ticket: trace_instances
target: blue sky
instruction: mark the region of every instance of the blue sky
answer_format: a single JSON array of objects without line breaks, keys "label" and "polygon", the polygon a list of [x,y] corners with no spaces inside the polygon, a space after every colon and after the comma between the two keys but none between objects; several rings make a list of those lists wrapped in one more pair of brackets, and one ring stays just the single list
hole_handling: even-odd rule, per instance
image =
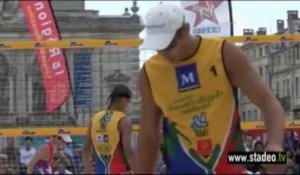
[{"label": "blue sky", "polygon": [[[287,10],[300,10],[300,1],[241,1],[233,1],[232,3],[234,23],[235,35],[242,35],[243,28],[252,28],[256,30],[260,27],[267,27],[268,34],[275,33],[276,31],[276,19],[287,19]],[[99,14],[106,15],[119,15],[123,13],[125,7],[132,7],[132,1],[86,1],[85,8],[88,9],[99,10]],[[138,1],[138,6],[140,7],[139,14],[143,16],[147,11],[151,7],[158,3],[160,1]],[[169,3],[174,3],[179,5],[181,1],[166,1]]]}]

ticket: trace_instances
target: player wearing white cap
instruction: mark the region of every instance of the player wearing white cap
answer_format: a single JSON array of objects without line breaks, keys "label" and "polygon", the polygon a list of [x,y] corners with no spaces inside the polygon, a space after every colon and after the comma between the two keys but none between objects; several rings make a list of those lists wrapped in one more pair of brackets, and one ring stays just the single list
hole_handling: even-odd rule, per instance
[{"label": "player wearing white cap", "polygon": [[[243,166],[228,163],[228,151],[243,151],[243,146],[239,121],[237,94],[237,86],[245,93],[252,102],[260,108],[264,116],[268,134],[267,151],[283,151],[282,147],[284,130],[284,115],[282,107],[274,95],[252,67],[243,51],[234,45],[221,39],[196,36],[190,34],[190,25],[186,23],[183,10],[176,5],[168,4],[160,4],[149,10],[145,18],[145,37],[140,47],[141,49],[156,50],[157,54],[146,61],[139,75],[139,85],[141,97],[141,108],[140,129],[138,143],[137,173],[153,173],[159,147],[158,135],[160,128],[161,117],[164,116],[164,138],[167,174],[239,174],[245,171]],[[284,167],[273,164],[265,167],[269,173],[280,173]]]},{"label": "player wearing white cap", "polygon": [[48,138],[47,142],[39,147],[35,154],[30,161],[27,166],[27,174],[33,174],[31,173],[47,175],[48,174],[53,174],[54,156],[54,148],[60,146],[64,145],[68,143],[72,142],[70,135],[66,134],[60,134],[52,136],[49,140]]}]

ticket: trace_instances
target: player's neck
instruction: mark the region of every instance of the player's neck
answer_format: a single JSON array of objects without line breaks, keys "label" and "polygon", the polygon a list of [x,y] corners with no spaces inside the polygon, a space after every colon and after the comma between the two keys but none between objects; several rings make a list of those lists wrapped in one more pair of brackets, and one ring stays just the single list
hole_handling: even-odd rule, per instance
[{"label": "player's neck", "polygon": [[115,104],[111,104],[111,106],[107,109],[111,111],[116,111],[125,112],[125,110],[121,105]]},{"label": "player's neck", "polygon": [[179,61],[184,61],[189,59],[193,57],[197,51],[200,45],[201,39],[200,37],[196,36],[188,36],[190,37],[187,41],[186,39],[185,45],[187,49],[185,49],[185,52],[183,52],[181,57],[183,58]]},{"label": "player's neck", "polygon": [[52,139],[51,138],[48,142],[49,144],[54,145],[54,140]]}]

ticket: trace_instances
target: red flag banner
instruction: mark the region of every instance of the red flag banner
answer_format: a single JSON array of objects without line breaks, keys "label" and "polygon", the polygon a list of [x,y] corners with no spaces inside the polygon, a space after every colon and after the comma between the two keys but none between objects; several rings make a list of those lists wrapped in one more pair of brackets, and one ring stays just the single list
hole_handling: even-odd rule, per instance
[{"label": "red flag banner", "polygon": [[[36,51],[37,52],[39,68],[42,76],[45,91],[46,101],[46,112],[50,113],[55,111],[59,107],[64,104],[68,97],[70,93],[70,81],[68,71],[65,60],[65,57],[62,49],[58,48],[42,49],[44,48],[37,48]],[[25,1],[21,0],[20,3],[22,9],[30,32],[34,41],[53,41],[60,40],[60,37],[53,14],[51,8],[50,2],[46,0],[40,1]]]}]

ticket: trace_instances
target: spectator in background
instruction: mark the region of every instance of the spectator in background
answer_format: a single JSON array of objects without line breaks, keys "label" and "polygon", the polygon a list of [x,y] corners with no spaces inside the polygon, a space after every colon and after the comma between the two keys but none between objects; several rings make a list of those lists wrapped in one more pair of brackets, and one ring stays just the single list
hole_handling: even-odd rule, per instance
[{"label": "spectator in background", "polygon": [[264,152],[264,146],[262,142],[260,141],[256,141],[254,145],[254,151],[257,152]]},{"label": "spectator in background", "polygon": [[7,164],[8,160],[8,159],[7,155],[3,154],[0,154],[0,165]]},{"label": "spectator in background", "polygon": [[64,148],[65,153],[69,155],[70,157],[74,157],[73,152],[73,147],[71,143],[69,143],[65,145]]},{"label": "spectator in background", "polygon": [[18,148],[16,147],[15,142],[15,137],[8,137],[7,140],[7,146],[1,150],[1,153],[7,155],[8,159],[8,163],[19,164],[20,162],[20,152]]},{"label": "spectator in background", "polygon": [[296,170],[296,166],[293,160],[289,158],[287,160],[286,166],[287,164],[286,173],[287,174],[298,174]]},{"label": "spectator in background", "polygon": [[55,154],[54,157],[55,162],[59,162],[64,161],[66,165],[67,169],[72,170],[70,171],[75,173],[73,174],[77,174],[77,172],[75,170],[75,166],[71,156],[65,152],[65,147],[63,146],[59,146],[59,148],[58,146]]},{"label": "spectator in background", "polygon": [[244,142],[245,151],[248,152],[253,150],[253,141],[252,136],[246,133],[244,133],[244,140],[243,138]]},{"label": "spectator in background", "polygon": [[26,174],[21,172],[20,172],[17,165],[13,163],[8,163],[8,156],[4,154],[0,154],[0,174]]},{"label": "spectator in background", "polygon": [[296,150],[298,143],[299,142],[295,139],[293,131],[289,130],[287,130],[285,134],[284,146],[285,150],[289,149],[292,153],[292,157],[294,157],[296,153]]},{"label": "spectator in background", "polygon": [[8,167],[7,163],[8,159],[7,155],[3,154],[0,154],[0,174],[8,174],[6,173],[8,168]]},{"label": "spectator in background", "polygon": [[[260,164],[248,164],[246,165],[248,172],[248,173],[253,174],[262,174],[260,173],[262,170],[262,166],[261,168]],[[262,142],[260,141],[256,141],[254,144],[253,150],[249,150],[249,151],[260,152],[264,152],[264,146]],[[252,144],[252,141],[251,142]]]},{"label": "spectator in background", "polygon": [[31,159],[32,157],[36,152],[36,148],[32,147],[33,138],[31,137],[25,137],[24,142],[24,149],[23,147],[20,151],[21,161],[21,163],[27,165]]},{"label": "spectator in background", "polygon": [[77,146],[77,147],[74,148],[73,160],[75,165],[75,170],[77,173],[78,174],[83,172],[83,168],[82,155],[82,150],[81,148]]},{"label": "spectator in background", "polygon": [[0,174],[9,174],[7,173],[9,168],[8,164],[4,164],[0,165]]},{"label": "spectator in background", "polygon": [[57,171],[53,173],[55,174],[59,174],[61,175],[66,174],[70,174],[68,175],[72,174],[74,174],[65,167],[67,167],[67,163],[63,160],[61,160],[57,162],[56,165]]},{"label": "spectator in background", "polygon": [[293,168],[294,167],[287,167],[286,172],[285,174],[288,175],[294,175],[295,174],[296,175],[297,173],[296,174]]},{"label": "spectator in background", "polygon": [[298,144],[296,151],[295,157],[294,161],[295,159],[295,163],[296,169],[298,174],[300,174],[300,144]]},{"label": "spectator in background", "polygon": [[18,169],[17,165],[12,163],[10,164],[8,164],[6,174],[21,174]]},{"label": "spectator in background", "polygon": [[285,150],[287,157],[288,158],[294,159],[293,158],[293,156],[291,150],[287,149]]}]

